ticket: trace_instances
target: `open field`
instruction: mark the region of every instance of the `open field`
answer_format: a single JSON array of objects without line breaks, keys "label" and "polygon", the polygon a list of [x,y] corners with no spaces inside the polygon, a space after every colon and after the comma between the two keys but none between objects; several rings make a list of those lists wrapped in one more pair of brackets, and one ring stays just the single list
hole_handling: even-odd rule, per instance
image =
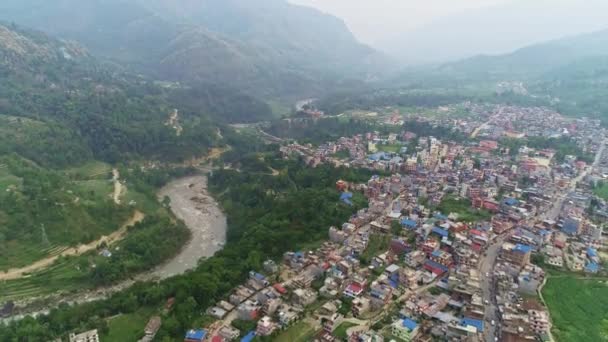
[{"label": "open field", "polygon": [[120,315],[109,319],[108,322],[108,333],[100,336],[103,341],[126,342],[136,341],[143,336],[145,327],[149,319],[154,313],[153,309],[144,308],[133,313]]},{"label": "open field", "polygon": [[344,322],[337,327],[334,332],[334,336],[342,340],[346,340],[348,338],[347,334],[347,330],[352,327],[357,325],[357,324],[349,322]]},{"label": "open field", "polygon": [[381,144],[376,145],[376,146],[379,151],[395,153],[399,153],[402,147],[404,147],[404,145],[398,144],[389,144],[385,145]]},{"label": "open field", "polygon": [[593,190],[594,194],[601,198],[605,200],[608,200],[608,185],[607,183],[603,183],[601,184]]},{"label": "open field", "polygon": [[473,208],[470,201],[465,199],[457,199],[453,197],[449,196],[444,198],[437,208],[441,212],[446,215],[453,213],[458,214],[458,220],[461,221],[472,222],[488,220],[491,218],[491,213],[485,210],[481,210]]},{"label": "open field", "polygon": [[303,342],[310,341],[315,332],[314,327],[313,327],[304,321],[300,321],[278,335],[275,340],[277,342]]},{"label": "open field", "polygon": [[109,179],[112,168],[109,164],[99,161],[92,161],[84,164],[78,167],[67,169],[66,173],[77,178],[82,179]]},{"label": "open field", "polygon": [[552,331],[558,342],[581,341],[605,341],[608,337],[608,294],[608,279],[585,279],[573,274],[550,276],[543,290],[543,296],[549,308],[553,325]]}]

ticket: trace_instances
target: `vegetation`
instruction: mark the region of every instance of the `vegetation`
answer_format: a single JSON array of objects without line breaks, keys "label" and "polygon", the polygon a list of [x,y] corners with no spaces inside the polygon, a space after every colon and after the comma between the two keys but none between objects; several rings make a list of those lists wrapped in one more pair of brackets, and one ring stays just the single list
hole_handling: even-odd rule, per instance
[{"label": "vegetation", "polygon": [[458,220],[461,221],[470,222],[485,221],[491,219],[491,214],[489,211],[481,209],[476,209],[471,206],[471,201],[467,199],[458,199],[454,197],[450,196],[446,196],[441,202],[436,209],[442,213],[446,215],[453,213],[458,214]]},{"label": "vegetation", "polygon": [[309,341],[313,336],[315,332],[314,327],[304,321],[300,321],[277,335],[274,341],[279,342],[302,342]]},{"label": "vegetation", "polygon": [[593,189],[593,193],[597,196],[605,200],[608,200],[608,184],[605,182],[598,182],[598,183]]},{"label": "vegetation", "polygon": [[567,137],[554,138],[536,137],[528,137],[525,139],[504,139],[500,141],[501,145],[510,149],[511,155],[516,155],[521,147],[525,146],[537,149],[552,149],[556,151],[554,158],[558,162],[564,162],[565,156],[570,155],[577,157],[577,159],[589,163],[593,162],[594,158],[593,153],[585,153],[576,143],[576,142]]},{"label": "vegetation", "polygon": [[[279,258],[286,250],[295,250],[305,244],[324,238],[329,226],[342,224],[358,207],[351,207],[339,202],[339,193],[335,188],[335,180],[359,181],[368,179],[369,173],[363,171],[325,166],[309,170],[296,160],[284,163],[283,171],[278,177],[226,170],[215,172],[210,179],[210,190],[217,194],[219,200],[228,216],[229,231],[226,247],[214,256],[204,261],[193,271],[164,281],[159,284],[140,283],[103,301],[90,303],[72,307],[62,307],[52,310],[51,315],[25,319],[0,329],[0,340],[17,340],[26,336],[31,339],[42,340],[63,336],[70,331],[102,327],[105,318],[120,314],[131,314],[143,307],[160,307],[170,297],[175,297],[174,309],[163,317],[163,325],[157,337],[160,341],[168,337],[179,338],[210,304],[227,296],[232,288],[243,281],[251,269],[260,269],[265,258]],[[270,164],[276,161],[266,160]]]},{"label": "vegetation", "polygon": [[608,287],[606,279],[585,279],[573,274],[550,276],[543,290],[543,296],[548,306],[553,324],[553,333],[558,341],[605,341],[607,331],[605,322],[608,318],[605,309],[608,305]]},{"label": "vegetation", "polygon": [[335,337],[342,340],[346,340],[348,338],[347,334],[347,330],[352,327],[357,325],[357,324],[349,322],[344,322],[337,327],[333,333]]},{"label": "vegetation", "polygon": [[390,131],[390,127],[378,125],[378,124],[352,118],[348,119],[336,118],[331,117],[317,120],[306,119],[281,120],[273,122],[267,130],[270,134],[277,136],[296,140],[301,143],[321,144],[330,141],[334,141],[341,137],[350,136],[369,132],[378,131],[386,133]]},{"label": "vegetation", "polygon": [[391,235],[377,234],[372,234],[369,238],[368,246],[362,254],[360,258],[362,264],[367,264],[371,263],[373,257],[383,252],[384,251],[388,250],[390,243],[391,239]]}]

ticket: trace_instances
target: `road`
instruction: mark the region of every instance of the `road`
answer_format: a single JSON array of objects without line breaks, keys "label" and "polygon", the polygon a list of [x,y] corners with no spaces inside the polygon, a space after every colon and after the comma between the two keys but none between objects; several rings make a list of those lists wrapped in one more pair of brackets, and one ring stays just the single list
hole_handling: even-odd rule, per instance
[{"label": "road", "polygon": [[[496,297],[496,290],[493,279],[493,270],[495,267],[498,254],[502,245],[507,239],[510,233],[506,232],[496,237],[491,245],[487,248],[485,253],[479,264],[482,290],[484,303],[487,303],[485,313],[486,322],[496,321],[496,325],[486,324],[487,327],[484,332],[485,341],[493,342],[495,337],[500,335],[500,327]],[[575,178],[571,182],[569,188],[557,196],[557,198],[550,210],[546,211],[535,219],[544,220],[554,220],[558,218],[568,193],[575,190],[579,182],[583,180],[599,163],[606,147],[606,143],[604,140],[596,153],[595,159],[592,165],[588,167]],[[490,273],[490,277],[485,276]]]},{"label": "road", "polygon": [[88,243],[79,245],[76,247],[67,248],[60,253],[39,260],[29,265],[19,268],[10,269],[4,272],[0,273],[0,281],[13,280],[21,278],[31,273],[43,270],[56,262],[59,258],[71,256],[77,256],[96,249],[103,243],[110,245],[122,240],[127,234],[128,228],[142,221],[146,217],[143,213],[136,210],[131,217],[116,231],[108,235],[102,236],[98,239]]},{"label": "road", "polygon": [[[479,264],[479,268],[482,292],[485,308],[486,327],[484,330],[484,335],[487,342],[494,341],[494,337],[500,335],[500,326],[498,316],[498,306],[496,300],[496,296],[493,278],[493,270],[496,264],[496,261],[502,245],[507,239],[510,232],[506,232],[499,236],[498,236],[486,250]],[[493,326],[489,323],[493,320],[497,324]],[[486,274],[490,274],[489,278]]]},{"label": "road", "polygon": [[573,191],[575,191],[578,184],[581,181],[595,168],[598,166],[601,160],[601,156],[604,154],[606,146],[606,141],[603,141],[595,156],[594,162],[570,182],[570,186],[563,192],[561,194],[557,195],[557,199],[551,209],[542,214],[540,217],[541,220],[555,220],[558,218],[568,194]]}]

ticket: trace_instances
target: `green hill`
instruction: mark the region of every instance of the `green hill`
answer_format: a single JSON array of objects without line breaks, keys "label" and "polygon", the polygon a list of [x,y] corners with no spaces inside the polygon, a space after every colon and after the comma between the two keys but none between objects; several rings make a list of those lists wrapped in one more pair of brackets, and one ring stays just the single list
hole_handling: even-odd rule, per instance
[{"label": "green hill", "polygon": [[284,0],[247,1],[242,0],[173,1],[165,0],[137,1],[115,0],[66,0],[50,2],[35,0],[7,0],[0,3],[0,19],[39,29],[56,36],[79,41],[96,55],[116,61],[157,78],[219,85],[259,96],[311,96],[339,83],[353,79],[361,80],[386,68],[386,58],[356,40],[343,22],[336,18],[311,9],[290,4]]}]

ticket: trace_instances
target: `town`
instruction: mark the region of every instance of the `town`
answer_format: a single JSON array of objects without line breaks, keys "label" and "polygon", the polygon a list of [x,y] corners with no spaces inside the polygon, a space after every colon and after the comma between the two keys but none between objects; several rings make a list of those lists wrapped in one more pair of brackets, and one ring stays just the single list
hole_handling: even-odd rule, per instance
[{"label": "town", "polygon": [[[550,314],[540,292],[545,283],[547,268],[569,270],[589,275],[604,272],[601,264],[603,244],[601,219],[608,218],[608,204],[593,193],[608,175],[608,154],[605,150],[605,132],[596,121],[565,119],[544,109],[509,107],[481,107],[465,104],[473,116],[454,119],[447,115],[437,119],[414,117],[428,125],[462,133],[468,139],[450,140],[450,136],[421,136],[409,130],[406,116],[390,114],[390,122],[405,123],[403,132],[384,134],[374,132],[346,137],[317,146],[285,143],[279,148],[285,158],[300,158],[312,168],[325,162],[337,166],[370,169],[377,173],[365,183],[350,183],[336,178],[336,188],[341,194],[336,200],[350,206],[354,196],[364,196],[368,204],[340,226],[327,228],[327,240],[316,248],[286,252],[281,260],[266,260],[263,269],[251,271],[248,280],[205,313],[207,325],[194,327],[185,334],[184,341],[258,341],[280,337],[284,340],[374,342],[389,341],[553,341]],[[567,138],[581,155],[565,154],[555,148],[512,143],[524,137]],[[150,318],[142,341],[151,341],[162,323],[160,316]],[[70,341],[94,341],[96,331],[71,336]],[[165,310],[171,310],[170,299]]]}]

